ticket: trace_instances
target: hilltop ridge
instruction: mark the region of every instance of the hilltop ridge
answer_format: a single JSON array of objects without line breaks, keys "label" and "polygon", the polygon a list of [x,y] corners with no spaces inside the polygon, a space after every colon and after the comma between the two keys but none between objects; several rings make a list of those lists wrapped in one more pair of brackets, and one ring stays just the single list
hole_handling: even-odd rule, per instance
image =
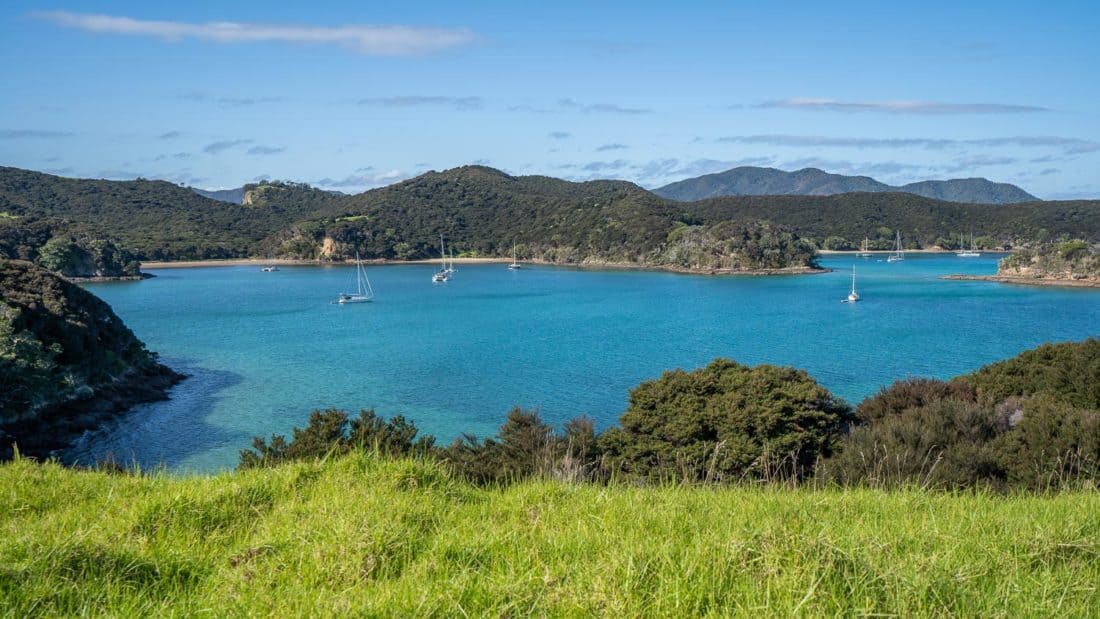
[{"label": "hilltop ridge", "polygon": [[653,193],[669,199],[688,202],[723,196],[762,195],[808,195],[819,196],[858,192],[902,192],[945,201],[987,204],[1003,204],[1036,201],[1034,196],[1011,184],[993,182],[983,178],[976,178],[922,181],[899,186],[891,186],[867,176],[851,176],[829,173],[816,168],[806,168],[789,172],[773,168],[742,166],[725,171],[682,180],[654,189]]}]

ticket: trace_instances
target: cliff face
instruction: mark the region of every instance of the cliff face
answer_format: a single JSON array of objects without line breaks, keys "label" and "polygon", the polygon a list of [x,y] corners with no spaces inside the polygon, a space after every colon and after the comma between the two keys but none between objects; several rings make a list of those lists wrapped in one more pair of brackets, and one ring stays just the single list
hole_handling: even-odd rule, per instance
[{"label": "cliff face", "polygon": [[65,444],[77,434],[98,424],[105,418],[141,402],[164,398],[167,388],[182,378],[157,360],[103,301],[81,288],[48,271],[27,261],[0,261],[0,458],[10,454],[13,440],[28,455],[42,455]]}]

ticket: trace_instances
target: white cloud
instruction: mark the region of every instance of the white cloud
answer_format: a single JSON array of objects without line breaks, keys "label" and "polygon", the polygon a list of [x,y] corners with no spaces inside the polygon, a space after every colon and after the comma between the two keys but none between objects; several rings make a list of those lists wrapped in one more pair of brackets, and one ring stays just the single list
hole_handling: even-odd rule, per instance
[{"label": "white cloud", "polygon": [[1100,151],[1100,143],[1080,139],[1054,136],[1016,136],[974,139],[918,138],[875,138],[772,134],[729,136],[717,138],[717,143],[757,144],[786,147],[827,147],[874,148],[922,148],[936,150],[968,146],[989,147],[1057,148],[1068,154],[1082,154]]},{"label": "white cloud", "polygon": [[254,140],[248,139],[239,139],[235,140],[226,140],[214,142],[207,145],[202,149],[204,153],[211,154],[215,154],[240,145],[251,143]]},{"label": "white cloud", "polygon": [[273,147],[261,145],[257,145],[248,149],[247,154],[250,155],[271,155],[280,153],[286,150],[286,146],[278,147]]},{"label": "white cloud", "polygon": [[950,114],[992,114],[1048,112],[1050,108],[1024,105],[993,103],[953,103],[915,100],[911,101],[846,102],[821,98],[790,98],[770,101],[753,106],[759,108],[792,109],[814,111],[849,112],[877,112],[899,114],[946,115]]},{"label": "white cloud", "polygon": [[422,106],[445,106],[464,111],[483,109],[484,101],[481,97],[471,96],[464,97],[407,95],[405,96],[375,97],[360,99],[356,104],[365,106],[391,108],[400,108]]},{"label": "white cloud", "polygon": [[168,41],[177,41],[189,39],[228,43],[271,42],[323,45],[337,45],[361,54],[381,56],[414,56],[430,54],[467,46],[479,39],[473,32],[462,28],[432,28],[395,25],[351,25],[329,26],[285,25],[239,22],[188,23],[172,21],[142,20],[121,16],[77,13],[66,11],[42,11],[30,15],[58,25],[95,33],[153,37]]},{"label": "white cloud", "polygon": [[600,113],[624,115],[639,115],[652,113],[652,110],[647,108],[637,108],[627,107],[611,103],[597,103],[587,104],[581,103],[569,98],[565,98],[558,101],[559,106],[566,109],[572,109],[579,110],[586,113]]},{"label": "white cloud", "polygon": [[27,129],[16,129],[12,130],[0,130],[0,139],[44,138],[51,138],[70,137],[74,135],[72,132],[47,130]]},{"label": "white cloud", "polygon": [[313,184],[321,187],[340,188],[358,188],[384,186],[410,177],[403,171],[395,169],[383,172],[374,172],[371,166],[360,168],[355,171],[357,172],[340,179],[326,178],[317,181]]}]

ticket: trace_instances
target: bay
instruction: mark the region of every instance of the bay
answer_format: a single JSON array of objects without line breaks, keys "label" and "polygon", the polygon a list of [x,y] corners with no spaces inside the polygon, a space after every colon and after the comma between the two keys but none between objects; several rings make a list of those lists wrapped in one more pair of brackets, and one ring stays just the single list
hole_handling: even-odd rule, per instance
[{"label": "bay", "polygon": [[[89,464],[110,454],[118,461],[182,472],[207,472],[231,468],[253,435],[287,434],[317,408],[374,408],[383,416],[402,414],[444,442],[464,433],[491,435],[513,405],[538,409],[546,420],[559,423],[579,414],[590,414],[602,428],[615,423],[626,407],[628,390],[670,368],[696,368],[721,355],[746,364],[768,363],[798,367],[853,404],[896,379],[914,376],[949,378],[1046,342],[1076,340],[1100,334],[1100,291],[1013,286],[990,282],[941,280],[946,273],[993,274],[999,254],[961,260],[954,255],[911,255],[902,263],[888,263],[881,257],[827,256],[821,261],[832,273],[800,276],[705,276],[643,271],[586,270],[541,266],[510,272],[503,264],[459,266],[452,282],[432,285],[430,265],[373,266],[366,268],[377,295],[374,303],[344,306],[332,303],[338,292],[354,287],[354,266],[290,267],[268,274],[255,267],[214,267],[154,270],[155,280],[89,284],[164,362],[189,375],[168,401],[139,406],[102,429],[85,435],[62,459]],[[854,265],[862,302],[843,304]]]}]

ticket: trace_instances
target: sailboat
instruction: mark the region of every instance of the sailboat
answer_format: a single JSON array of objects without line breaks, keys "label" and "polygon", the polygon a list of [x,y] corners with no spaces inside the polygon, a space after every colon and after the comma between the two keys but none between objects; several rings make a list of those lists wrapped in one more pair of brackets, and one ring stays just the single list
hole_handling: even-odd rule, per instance
[{"label": "sailboat", "polygon": [[357,293],[342,293],[338,296],[337,303],[341,304],[362,303],[373,301],[374,294],[368,278],[365,271],[362,266],[358,251],[356,253],[356,269]]},{"label": "sailboat", "polygon": [[962,249],[955,254],[959,257],[967,258],[972,257],[980,257],[981,253],[976,251],[974,247],[974,240],[973,233],[971,233],[970,250]]},{"label": "sailboat", "polygon": [[852,268],[851,290],[847,298],[847,302],[852,303],[858,302],[860,299],[860,297],[856,290],[855,277],[855,267]]},{"label": "sailboat", "polygon": [[902,261],[905,259],[902,249],[900,234],[900,230],[898,230],[896,238],[896,248],[895,253],[891,255],[887,258],[887,262],[891,262]]},{"label": "sailboat", "polygon": [[446,282],[449,280],[450,272],[447,266],[446,253],[443,241],[443,237],[441,233],[440,237],[441,245],[441,269],[432,276],[432,281],[436,283]]},{"label": "sailboat", "polygon": [[511,264],[509,264],[507,268],[511,270],[517,270],[522,268],[522,265],[517,262],[516,257],[516,245],[513,241],[513,260]]},{"label": "sailboat", "polygon": [[865,238],[861,243],[860,250],[857,254],[857,256],[862,257],[870,257],[871,255],[868,249],[869,243],[869,239]]}]

